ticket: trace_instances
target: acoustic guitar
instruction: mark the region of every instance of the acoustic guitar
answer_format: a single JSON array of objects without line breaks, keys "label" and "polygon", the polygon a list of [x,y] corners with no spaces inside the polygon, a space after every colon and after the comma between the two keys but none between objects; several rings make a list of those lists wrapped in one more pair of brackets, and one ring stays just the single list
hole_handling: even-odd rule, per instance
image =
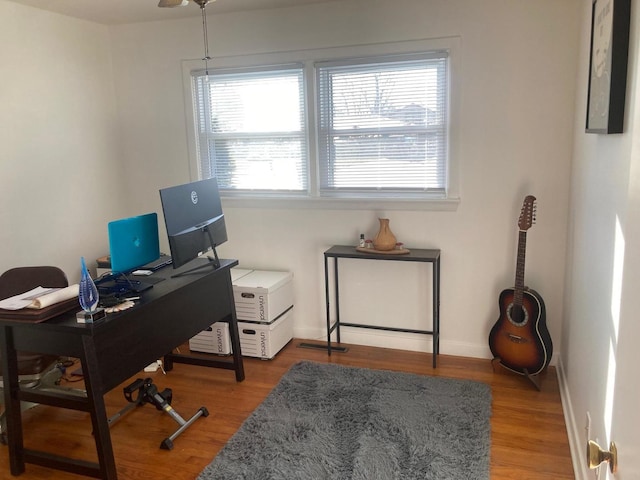
[{"label": "acoustic guitar", "polygon": [[495,360],[499,360],[504,367],[514,372],[528,376],[535,375],[544,370],[550,362],[553,347],[551,338],[546,325],[546,314],[544,301],[538,293],[524,285],[525,256],[527,231],[535,221],[536,197],[529,195],[524,200],[518,223],[519,230],[515,282],[515,287],[503,290],[499,296],[500,317],[491,330],[489,337],[489,345]]}]

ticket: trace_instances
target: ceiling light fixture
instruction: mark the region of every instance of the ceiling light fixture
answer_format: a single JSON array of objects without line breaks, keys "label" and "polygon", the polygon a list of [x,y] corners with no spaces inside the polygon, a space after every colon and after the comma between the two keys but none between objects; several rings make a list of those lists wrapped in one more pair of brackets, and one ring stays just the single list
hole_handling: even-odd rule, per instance
[{"label": "ceiling light fixture", "polygon": [[[216,0],[192,0],[199,5],[201,10],[203,30],[204,50],[205,55],[203,59],[205,66],[206,75],[208,76],[208,61],[212,59],[209,55],[209,48],[208,35],[207,20],[205,8],[210,3],[212,3]],[[169,8],[185,6],[189,4],[189,0],[160,0],[157,7]]]},{"label": "ceiling light fixture", "polygon": [[[208,63],[211,58],[209,55],[209,49],[207,19],[205,9],[208,4],[213,2],[216,0],[191,0],[200,6],[201,11],[203,32],[204,48],[204,56],[202,59],[204,62],[205,68],[205,72],[204,83],[205,81],[207,92],[210,89]],[[160,0],[158,4],[159,7],[168,7],[170,8],[188,5],[189,0]],[[211,132],[212,130],[211,120],[209,116],[205,114],[205,128],[207,132]],[[207,158],[211,158],[210,146],[210,142],[207,140],[206,152]]]},{"label": "ceiling light fixture", "polygon": [[166,7],[170,8],[188,5],[189,1],[187,0],[160,0],[159,4],[157,5],[160,7]]}]

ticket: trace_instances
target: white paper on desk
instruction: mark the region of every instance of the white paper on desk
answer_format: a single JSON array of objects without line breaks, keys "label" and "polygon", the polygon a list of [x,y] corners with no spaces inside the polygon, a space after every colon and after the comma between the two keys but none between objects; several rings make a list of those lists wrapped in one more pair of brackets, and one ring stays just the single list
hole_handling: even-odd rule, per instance
[{"label": "white paper on desk", "polygon": [[19,310],[25,308],[41,309],[59,302],[78,296],[79,292],[79,285],[77,284],[64,288],[46,288],[39,286],[29,291],[0,301],[0,308],[11,310]]}]

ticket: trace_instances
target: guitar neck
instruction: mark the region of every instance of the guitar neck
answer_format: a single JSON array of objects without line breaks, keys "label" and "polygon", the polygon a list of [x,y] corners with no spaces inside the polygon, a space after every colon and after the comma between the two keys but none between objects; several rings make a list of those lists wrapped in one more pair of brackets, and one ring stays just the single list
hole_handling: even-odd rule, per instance
[{"label": "guitar neck", "polygon": [[520,306],[522,305],[523,293],[524,287],[525,265],[526,240],[527,236],[526,231],[520,230],[519,233],[515,280],[514,299],[514,304]]}]

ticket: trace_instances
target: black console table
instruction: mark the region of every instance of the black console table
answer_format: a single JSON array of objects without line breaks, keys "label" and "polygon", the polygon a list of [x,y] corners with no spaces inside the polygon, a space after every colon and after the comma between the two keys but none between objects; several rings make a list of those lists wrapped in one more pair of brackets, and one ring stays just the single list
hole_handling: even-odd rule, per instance
[{"label": "black console table", "polygon": [[[170,369],[174,361],[234,370],[236,381],[244,381],[244,370],[240,347],[230,269],[239,263],[235,260],[221,260],[221,268],[200,271],[174,278],[170,276],[177,271],[170,268],[161,269],[148,279],[155,278],[154,287],[142,293],[140,301],[131,309],[112,314],[93,324],[78,324],[75,317],[75,310],[40,323],[36,323],[0,318],[0,352],[2,359],[9,456],[11,473],[18,476],[25,471],[25,462],[99,478],[113,480],[117,478],[107,415],[103,395],[140,371],[155,360],[164,356],[166,369]],[[20,400],[89,412],[96,444],[98,463],[64,457],[45,452],[25,449],[23,445],[23,428],[20,407]],[[61,393],[51,393],[19,389],[16,351],[25,351],[80,358],[88,396],[82,397]],[[228,322],[233,354],[232,360],[194,358],[169,352],[217,321]],[[177,272],[194,265],[189,264]]]},{"label": "black console table", "polygon": [[[440,249],[411,249],[409,254],[390,254],[368,253],[357,250],[352,246],[334,246],[324,252],[324,261],[326,308],[327,344],[328,355],[331,355],[332,348],[331,343],[331,334],[336,331],[338,344],[340,341],[340,326],[354,327],[420,334],[432,335],[433,345],[432,363],[435,369],[439,350],[440,321],[439,317],[440,297]],[[432,330],[421,330],[342,322],[340,316],[339,291],[339,275],[338,258],[344,258],[370,260],[411,262],[424,262],[432,264],[432,278],[433,300],[432,316],[433,322]],[[330,289],[329,258],[333,258],[335,309],[336,319],[332,326],[331,324]]]}]

